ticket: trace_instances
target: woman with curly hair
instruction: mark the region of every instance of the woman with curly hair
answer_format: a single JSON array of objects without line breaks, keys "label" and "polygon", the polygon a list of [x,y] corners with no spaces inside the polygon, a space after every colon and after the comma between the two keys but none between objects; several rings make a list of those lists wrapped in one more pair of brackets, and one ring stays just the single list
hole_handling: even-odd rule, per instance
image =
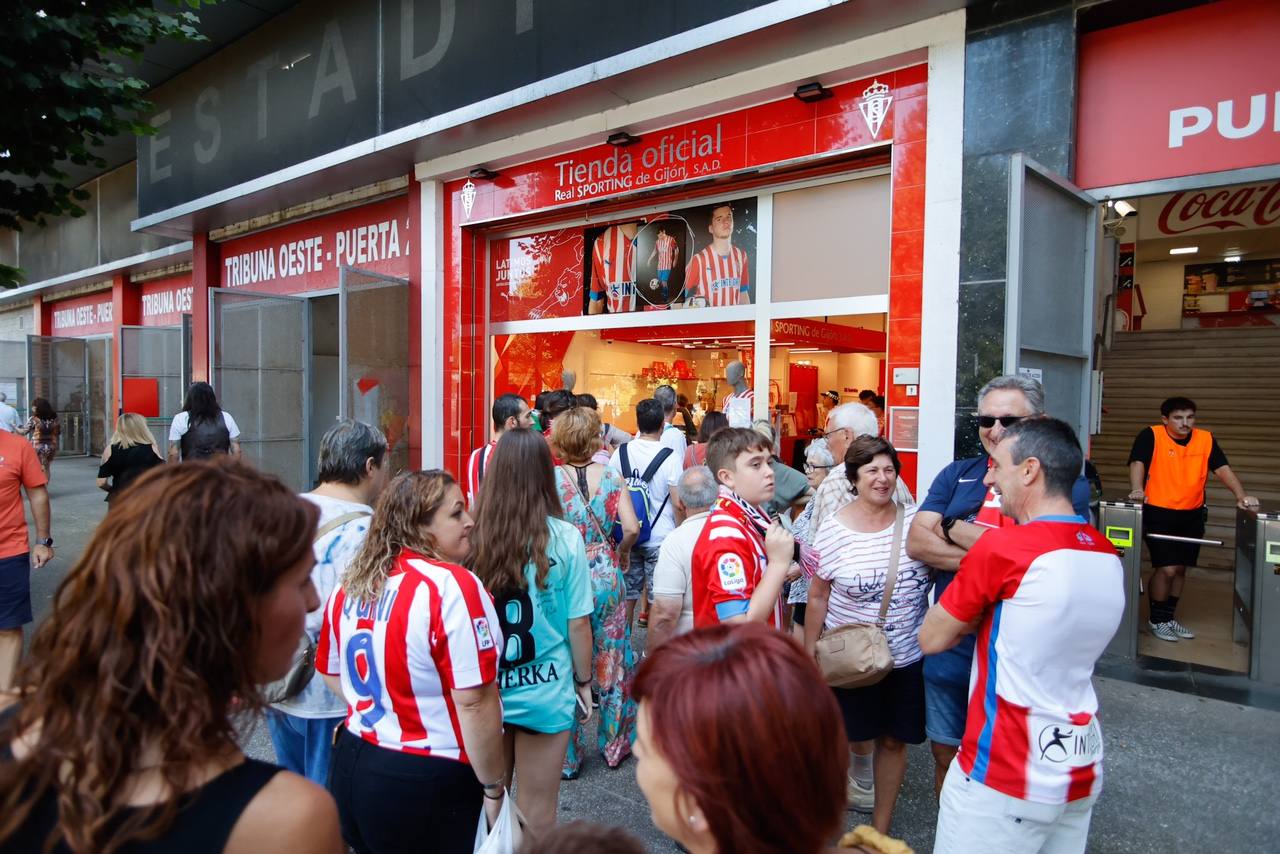
[{"label": "woman with curly hair", "polygon": [[19,676],[20,693],[0,713],[0,848],[7,851],[150,852],[342,851],[335,808],[325,791],[302,777],[245,757],[237,745],[237,724],[264,706],[257,686],[282,677],[289,670],[308,610],[319,606],[310,576],[317,511],[277,480],[242,464],[204,464],[156,468],[139,478],[112,508],[110,520],[100,525],[56,593],[50,615],[35,635],[27,664]]},{"label": "woman with curly hair", "polygon": [[478,579],[457,563],[467,554],[472,523],[457,482],[444,471],[416,471],[398,475],[379,497],[364,542],[326,605],[316,656],[317,666],[332,690],[347,700],[347,719],[337,730],[327,783],[338,804],[343,838],[357,852],[426,851],[467,854],[473,850],[482,804],[491,820],[497,816],[504,797],[504,759],[502,749],[502,712],[497,688],[499,635],[495,607]]},{"label": "woman with curly hair", "polygon": [[51,463],[59,448],[61,425],[56,411],[47,399],[38,397],[31,401],[31,415],[20,432],[28,436],[47,480],[50,476]]}]

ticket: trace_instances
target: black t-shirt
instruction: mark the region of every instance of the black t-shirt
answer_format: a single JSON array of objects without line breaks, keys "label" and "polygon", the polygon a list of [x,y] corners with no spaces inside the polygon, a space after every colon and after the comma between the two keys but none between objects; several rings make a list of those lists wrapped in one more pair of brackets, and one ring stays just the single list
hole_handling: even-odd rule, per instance
[{"label": "black t-shirt", "polygon": [[110,458],[99,466],[97,478],[112,478],[112,483],[108,498],[110,499],[126,486],[143,473],[154,466],[160,465],[164,462],[154,451],[150,445],[140,444],[124,448],[119,445],[113,445]]},{"label": "black t-shirt", "polygon": [[[1140,462],[1145,466],[1145,474],[1149,475],[1155,447],[1155,435],[1152,427],[1148,427],[1141,431],[1135,439],[1127,463]],[[1229,464],[1227,458],[1214,437],[1212,444],[1207,468],[1212,472]],[[1184,440],[1172,439],[1175,443],[1185,447],[1189,444],[1195,432]]]}]

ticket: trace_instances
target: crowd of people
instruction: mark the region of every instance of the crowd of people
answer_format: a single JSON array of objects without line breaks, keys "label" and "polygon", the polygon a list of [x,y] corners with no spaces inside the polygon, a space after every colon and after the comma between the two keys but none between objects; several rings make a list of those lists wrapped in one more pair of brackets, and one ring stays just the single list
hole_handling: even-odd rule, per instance
[{"label": "crowd of people", "polygon": [[[1124,599],[1121,564],[1105,538],[1089,525],[1082,451],[1070,427],[1044,414],[1043,392],[1033,379],[996,377],[979,392],[974,422],[984,453],[943,469],[918,505],[900,477],[901,463],[872,408],[853,402],[829,406],[822,436],[807,443],[803,474],[779,459],[779,436],[768,422],[733,428],[721,412],[695,418],[669,385],[635,405],[636,434],[602,422],[596,398],[560,389],[528,401],[509,393],[493,400],[491,440],[472,453],[460,484],[446,471],[388,472],[386,439],[375,427],[346,419],[321,440],[316,486],[300,497],[238,459],[237,426],[206,384],[194,384],[170,431],[167,466],[143,418],[121,415],[98,477],[112,508],[60,587],[24,665],[16,672],[26,614],[0,607],[0,688],[17,688],[0,717],[0,849],[163,850],[470,851],[515,800],[529,850],[595,850],[591,838],[628,851],[629,840],[556,823],[560,786],[595,760],[616,769],[630,756],[656,826],[689,852],[822,851],[835,844],[849,808],[871,814],[868,825],[842,843],[869,851],[905,850],[889,836],[912,745],[931,741],[940,806],[935,851],[1083,851],[1101,779],[1102,744],[1090,674],[1120,620]],[[26,490],[41,544],[50,535],[46,475],[31,444],[0,431],[0,500]],[[279,767],[246,758],[237,745],[237,722],[264,710]],[[28,551],[26,526],[7,516],[0,534],[3,561],[48,562],[52,543]]]}]

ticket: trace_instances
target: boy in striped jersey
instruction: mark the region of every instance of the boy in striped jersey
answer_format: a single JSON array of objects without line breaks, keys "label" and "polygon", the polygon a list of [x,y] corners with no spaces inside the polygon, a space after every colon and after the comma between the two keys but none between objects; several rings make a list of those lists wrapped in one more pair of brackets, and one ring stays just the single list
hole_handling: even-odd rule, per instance
[{"label": "boy in striped jersey", "polygon": [[717,432],[708,445],[707,463],[720,485],[720,494],[694,547],[692,565],[693,618],[695,628],[729,622],[766,622],[775,627],[782,627],[780,593],[785,577],[791,566],[795,539],[777,520],[770,520],[761,509],[774,495],[774,477],[770,464],[772,449],[770,441],[755,431],[744,428],[726,428]]},{"label": "boy in striped jersey", "polygon": [[745,251],[732,245],[734,222],[732,205],[724,204],[713,208],[708,229],[712,237],[712,243],[692,257],[686,269],[684,298],[686,303],[695,298],[700,298],[706,306],[717,307],[750,303],[749,257]]}]

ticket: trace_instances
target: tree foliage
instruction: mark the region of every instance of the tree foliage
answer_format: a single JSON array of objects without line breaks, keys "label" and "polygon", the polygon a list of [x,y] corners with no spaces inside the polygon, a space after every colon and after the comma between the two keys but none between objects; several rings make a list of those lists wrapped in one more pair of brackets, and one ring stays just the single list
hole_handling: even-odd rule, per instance
[{"label": "tree foliage", "polygon": [[[144,119],[152,110],[145,97],[149,84],[124,72],[120,59],[140,59],[145,48],[164,39],[202,41],[195,10],[213,0],[166,0],[167,6],[144,0],[9,0],[0,3],[0,108],[5,112],[0,130],[0,227],[21,230],[23,220],[45,226],[48,217],[84,215],[79,203],[89,195],[71,185],[66,164],[104,169],[109,165],[96,151],[107,139],[121,134],[140,135],[156,132]],[[0,265],[0,287],[15,284],[21,271]]]}]

